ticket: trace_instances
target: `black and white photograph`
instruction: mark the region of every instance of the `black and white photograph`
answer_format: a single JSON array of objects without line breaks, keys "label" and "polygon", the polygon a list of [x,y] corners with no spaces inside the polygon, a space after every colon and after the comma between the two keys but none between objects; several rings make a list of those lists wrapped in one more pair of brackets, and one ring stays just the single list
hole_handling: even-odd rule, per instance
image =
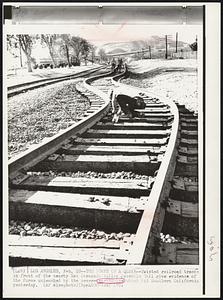
[{"label": "black and white photograph", "polygon": [[[45,6],[40,3],[36,6],[20,5],[10,7],[7,2],[5,22],[4,49],[3,55],[5,96],[4,103],[6,134],[5,158],[7,167],[7,198],[5,224],[7,239],[6,268],[13,271],[13,289],[38,288],[38,278],[34,270],[50,270],[49,281],[43,275],[43,287],[48,288],[83,288],[117,288],[118,292],[138,270],[145,270],[146,276],[140,283],[168,284],[188,284],[198,295],[205,283],[204,275],[205,243],[205,185],[205,106],[205,11],[203,5],[140,5],[96,4],[88,6],[77,5]],[[76,285],[74,272],[86,268],[88,282],[86,286]],[[209,246],[217,248],[216,235],[209,238]],[[60,270],[72,274],[66,283]],[[105,271],[98,276],[95,267]]]}]

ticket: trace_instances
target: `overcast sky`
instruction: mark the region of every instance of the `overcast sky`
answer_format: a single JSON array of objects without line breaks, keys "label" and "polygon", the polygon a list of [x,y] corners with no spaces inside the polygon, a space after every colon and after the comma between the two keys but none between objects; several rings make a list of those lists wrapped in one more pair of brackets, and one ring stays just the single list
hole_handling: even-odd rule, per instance
[{"label": "overcast sky", "polygon": [[184,42],[191,43],[195,41],[196,36],[199,32],[201,27],[200,26],[180,25],[176,26],[165,25],[167,26],[135,25],[104,25],[94,25],[76,26],[72,31],[73,34],[83,37],[99,46],[104,43],[115,42],[123,42],[137,40],[149,39],[153,35],[164,36],[167,34],[172,36],[174,40],[176,33],[178,31],[178,39]]},{"label": "overcast sky", "polygon": [[129,41],[138,40],[149,39],[152,35],[157,35],[161,37],[166,35],[172,35],[174,40],[177,31],[178,33],[178,40],[188,43],[194,42],[197,35],[201,34],[202,26],[200,25],[129,25],[125,24],[115,25],[105,25],[101,24],[89,25],[77,25],[69,24],[67,25],[55,25],[47,26],[41,25],[36,27],[31,25],[22,26],[18,26],[14,28],[14,33],[21,33],[40,34],[46,33],[50,34],[56,33],[60,34],[65,33],[79,36],[85,38],[89,41],[99,46],[105,43],[116,42],[125,42]]}]

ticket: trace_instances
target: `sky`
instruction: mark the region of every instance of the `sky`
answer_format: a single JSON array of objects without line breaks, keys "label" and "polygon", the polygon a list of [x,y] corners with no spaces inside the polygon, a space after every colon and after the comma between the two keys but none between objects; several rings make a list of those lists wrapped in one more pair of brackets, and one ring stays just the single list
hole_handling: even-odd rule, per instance
[{"label": "sky", "polygon": [[32,25],[18,26],[13,29],[15,34],[18,33],[24,33],[37,34],[46,33],[50,34],[56,33],[60,34],[64,33],[76,35],[85,38],[90,41],[97,45],[100,45],[104,43],[127,41],[139,40],[148,39],[151,35],[165,36],[166,34],[175,36],[176,32],[178,32],[178,36],[181,41],[189,43],[195,42],[196,34],[200,33],[203,26],[199,25],[135,25],[126,24],[108,25],[102,24],[86,25],[72,25],[74,24],[60,25],[60,26],[53,24],[49,26],[40,25],[38,26]]},{"label": "sky", "polygon": [[163,26],[141,25],[106,25],[100,24],[98,25],[87,25],[77,26],[69,32],[87,39],[96,45],[99,46],[105,43],[116,42],[121,42],[137,40],[149,39],[152,35],[165,36],[166,34],[171,35],[174,37],[178,31],[178,40],[180,40],[187,43],[191,43],[195,41],[196,36],[199,32],[201,27],[199,26],[181,25],[175,26],[167,25]]}]

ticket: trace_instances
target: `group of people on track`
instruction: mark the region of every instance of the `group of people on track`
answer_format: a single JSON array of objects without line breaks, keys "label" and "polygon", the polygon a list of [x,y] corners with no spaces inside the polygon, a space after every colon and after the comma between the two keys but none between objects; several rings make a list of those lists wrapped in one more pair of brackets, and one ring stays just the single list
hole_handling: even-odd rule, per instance
[{"label": "group of people on track", "polygon": [[122,71],[124,64],[123,65],[123,60],[122,58],[118,58],[117,60],[113,57],[110,63],[111,65],[112,72],[113,71],[118,73]]}]

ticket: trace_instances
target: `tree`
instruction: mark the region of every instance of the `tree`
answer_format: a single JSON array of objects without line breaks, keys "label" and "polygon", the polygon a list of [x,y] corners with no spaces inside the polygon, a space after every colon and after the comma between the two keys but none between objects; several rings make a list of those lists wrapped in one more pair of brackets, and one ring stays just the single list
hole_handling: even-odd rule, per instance
[{"label": "tree", "polygon": [[69,67],[71,67],[70,51],[70,39],[71,39],[70,35],[66,34],[59,34],[58,37],[57,41],[59,45],[59,52],[62,57],[66,59]]},{"label": "tree", "polygon": [[20,47],[18,39],[15,35],[11,35],[7,34],[7,51],[15,58],[21,57],[20,58],[20,63],[21,67],[23,66],[22,61],[21,47]]},{"label": "tree", "polygon": [[80,37],[74,36],[73,35],[69,41],[69,44],[73,50],[76,62],[79,64],[82,56],[86,59],[90,51],[90,47],[91,47],[90,43],[85,39]]},{"label": "tree", "polygon": [[9,51],[14,57],[18,57],[17,53],[18,45],[18,41],[15,35],[9,35],[8,33],[7,38],[7,51]]},{"label": "tree", "polygon": [[93,45],[92,45],[88,42],[86,43],[84,43],[83,48],[82,55],[84,59],[85,63],[85,65],[87,64],[87,60],[90,55],[91,55],[91,60],[95,59],[94,58],[94,53],[95,49]]},{"label": "tree", "polygon": [[17,34],[18,41],[20,46],[24,53],[26,57],[27,61],[28,72],[32,72],[32,67],[31,62],[32,64],[32,59],[31,54],[33,45],[35,42],[35,37],[32,36],[27,34],[19,34],[18,36]]},{"label": "tree", "polygon": [[197,51],[197,41],[189,45],[192,50],[193,51]]},{"label": "tree", "polygon": [[104,49],[101,48],[98,53],[99,56],[101,61],[107,61],[108,58]]},{"label": "tree", "polygon": [[[26,57],[27,61],[28,72],[32,72],[32,63],[33,59],[31,56],[32,48],[35,42],[35,36],[33,36],[26,34],[21,34],[17,35],[7,35],[7,49],[14,57],[18,57],[18,50],[22,50],[24,53]],[[21,65],[22,67],[22,63],[21,58],[22,60],[21,53],[20,52],[20,57]]]},{"label": "tree", "polygon": [[47,46],[49,51],[50,56],[52,60],[54,67],[56,67],[57,63],[56,65],[55,54],[55,46],[57,38],[57,35],[55,34],[41,34],[41,42],[42,44]]},{"label": "tree", "polygon": [[92,63],[93,64],[95,60],[95,55],[96,47],[93,45],[91,45],[90,50],[90,59]]}]

